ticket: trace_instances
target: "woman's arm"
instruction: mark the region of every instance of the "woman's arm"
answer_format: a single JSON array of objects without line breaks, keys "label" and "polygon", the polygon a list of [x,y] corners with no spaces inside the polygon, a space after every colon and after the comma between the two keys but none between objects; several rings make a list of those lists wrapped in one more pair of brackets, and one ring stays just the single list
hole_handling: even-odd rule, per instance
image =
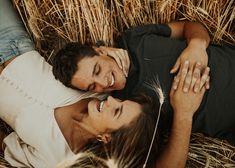
[{"label": "woman's arm", "polygon": [[[200,104],[202,100],[203,96],[205,92],[205,86],[196,94],[191,88],[186,94],[183,90],[183,85],[189,70],[189,61],[184,62],[182,70],[179,77],[175,77],[170,94],[170,101],[174,111],[174,116],[172,128],[169,139],[169,141],[164,150],[161,154],[159,158],[157,158],[156,164],[156,168],[162,167],[167,168],[184,168],[186,163],[191,132],[193,116]],[[176,90],[172,88],[176,83],[178,87]],[[208,72],[205,72],[206,75],[208,79]],[[200,79],[196,82],[200,84]],[[195,70],[199,68],[198,65]]]}]

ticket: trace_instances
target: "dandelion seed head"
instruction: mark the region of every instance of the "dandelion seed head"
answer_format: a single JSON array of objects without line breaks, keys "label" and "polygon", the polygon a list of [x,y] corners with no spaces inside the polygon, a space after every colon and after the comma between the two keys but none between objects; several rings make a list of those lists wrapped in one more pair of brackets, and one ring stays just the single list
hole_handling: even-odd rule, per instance
[{"label": "dandelion seed head", "polygon": [[109,168],[118,168],[118,164],[117,163],[114,159],[111,158],[107,160],[106,163],[107,164]]},{"label": "dandelion seed head", "polygon": [[161,88],[160,83],[157,77],[153,77],[150,81],[149,79],[149,82],[145,82],[146,86],[154,91],[157,95],[159,99],[160,104],[162,105],[164,102],[165,98],[163,90]]}]

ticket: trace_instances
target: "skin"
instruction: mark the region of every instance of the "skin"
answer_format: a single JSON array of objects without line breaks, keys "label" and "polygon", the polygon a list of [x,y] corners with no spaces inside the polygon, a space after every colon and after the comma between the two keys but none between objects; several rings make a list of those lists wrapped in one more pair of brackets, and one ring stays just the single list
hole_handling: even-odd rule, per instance
[{"label": "skin", "polygon": [[[209,78],[208,57],[206,51],[210,41],[210,38],[206,29],[202,25],[198,23],[188,22],[173,22],[168,24],[172,31],[171,38],[182,39],[186,39],[187,43],[187,46],[184,50],[179,56],[175,64],[172,68],[170,72],[176,76],[171,89],[176,91],[175,94],[171,94],[171,103],[174,108],[174,112],[173,125],[170,137],[169,142],[166,147],[161,156],[157,159],[156,163],[156,167],[178,167],[176,168],[184,167],[186,162],[189,142],[191,133],[192,123],[192,117],[196,109],[188,109],[185,107],[195,107],[194,105],[201,101],[198,97],[194,97],[199,94],[201,99],[201,90],[204,89],[204,85],[209,90]],[[188,61],[188,67],[185,71],[184,67],[184,61]],[[102,48],[108,53],[111,49],[113,52],[114,48]],[[105,87],[104,92],[112,90]],[[190,101],[182,101],[184,100],[192,100]],[[183,74],[184,78],[181,77]],[[96,92],[98,90],[93,90]]]},{"label": "skin", "polygon": [[109,142],[111,139],[111,132],[120,128],[127,126],[139,116],[141,112],[141,105],[135,102],[127,100],[121,101],[118,99],[114,99],[113,97],[109,96],[104,102],[100,112],[99,110],[100,100],[92,98],[93,99],[84,99],[78,102],[71,105],[62,107],[55,109],[55,118],[65,138],[73,152],[76,153],[80,151],[82,147],[86,145],[90,139],[98,138],[105,143]]},{"label": "skin", "polygon": [[[208,90],[209,86],[209,79],[208,75],[210,70],[206,69],[208,62],[208,58],[205,50],[209,43],[210,39],[207,32],[203,26],[197,23],[183,22],[174,22],[168,24],[172,31],[171,38],[185,38],[187,42],[188,46],[181,54],[177,60],[175,65],[172,69],[170,73],[175,73],[176,77],[175,81],[172,86],[175,91],[182,94],[171,94],[171,96],[176,98],[171,98],[171,102],[174,107],[175,111],[172,130],[170,137],[169,142],[162,154],[158,159],[156,163],[156,167],[184,167],[186,162],[189,142],[191,132],[192,122],[192,115],[188,115],[184,109],[187,106],[180,106],[180,104],[185,103],[181,100],[186,99],[187,101],[190,96],[192,98],[192,102],[187,102],[189,107],[196,103],[197,103],[198,99],[194,99],[195,94],[190,93],[193,92],[200,94],[204,84]],[[115,49],[121,52],[113,52],[116,50],[113,48],[102,48],[104,55],[112,57],[118,59],[122,62],[128,59],[122,59],[128,57],[127,53],[122,51],[122,49]],[[115,90],[119,90],[124,87],[124,83],[115,88],[107,87],[100,85],[99,89],[93,91],[97,92],[105,92]],[[185,61],[189,60],[189,67],[186,74],[186,77],[182,79],[180,74],[184,74],[183,67]],[[118,66],[122,65],[122,68],[120,68],[124,77],[128,69],[125,63],[119,63]],[[76,135],[73,133],[72,139],[76,139]],[[111,69],[116,66],[109,66]],[[192,108],[189,113],[193,112]],[[89,138],[89,134],[85,137]],[[5,67],[1,67],[0,71],[1,70]],[[182,85],[179,88],[179,83]],[[105,70],[108,72],[111,70]],[[64,122],[66,121],[64,118]]]},{"label": "skin", "polygon": [[[98,93],[111,91],[114,90],[119,90],[123,89],[126,83],[126,79],[125,75],[121,69],[120,69],[115,61],[115,60],[104,54],[100,54],[99,56],[89,57],[87,57],[81,60],[78,64],[78,70],[75,74],[72,79],[72,85],[83,90],[98,92]],[[114,79],[114,83],[112,86],[112,75]]]}]

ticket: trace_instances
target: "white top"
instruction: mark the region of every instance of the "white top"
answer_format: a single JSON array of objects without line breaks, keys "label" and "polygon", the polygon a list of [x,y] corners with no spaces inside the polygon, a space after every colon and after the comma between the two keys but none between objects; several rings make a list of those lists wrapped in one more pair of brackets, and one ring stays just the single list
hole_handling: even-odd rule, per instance
[{"label": "white top", "polygon": [[61,83],[55,79],[52,73],[52,68],[37,51],[30,51],[14,59],[2,72],[0,76],[0,117],[12,127],[15,131],[5,138],[4,141],[6,145],[4,156],[7,161],[14,166],[19,167],[53,167],[63,160],[74,155],[67,143],[60,130],[54,117],[54,109],[56,108],[74,103],[84,98],[94,96],[89,93],[85,94],[82,92],[71,89],[66,87]]}]

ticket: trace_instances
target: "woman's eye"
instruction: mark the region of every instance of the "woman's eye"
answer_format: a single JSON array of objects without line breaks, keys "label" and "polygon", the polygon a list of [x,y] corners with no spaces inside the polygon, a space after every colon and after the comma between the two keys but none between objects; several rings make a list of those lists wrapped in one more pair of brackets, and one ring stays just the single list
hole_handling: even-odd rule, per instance
[{"label": "woman's eye", "polygon": [[116,116],[118,114],[119,110],[119,108],[117,108],[116,107],[114,116]]}]

